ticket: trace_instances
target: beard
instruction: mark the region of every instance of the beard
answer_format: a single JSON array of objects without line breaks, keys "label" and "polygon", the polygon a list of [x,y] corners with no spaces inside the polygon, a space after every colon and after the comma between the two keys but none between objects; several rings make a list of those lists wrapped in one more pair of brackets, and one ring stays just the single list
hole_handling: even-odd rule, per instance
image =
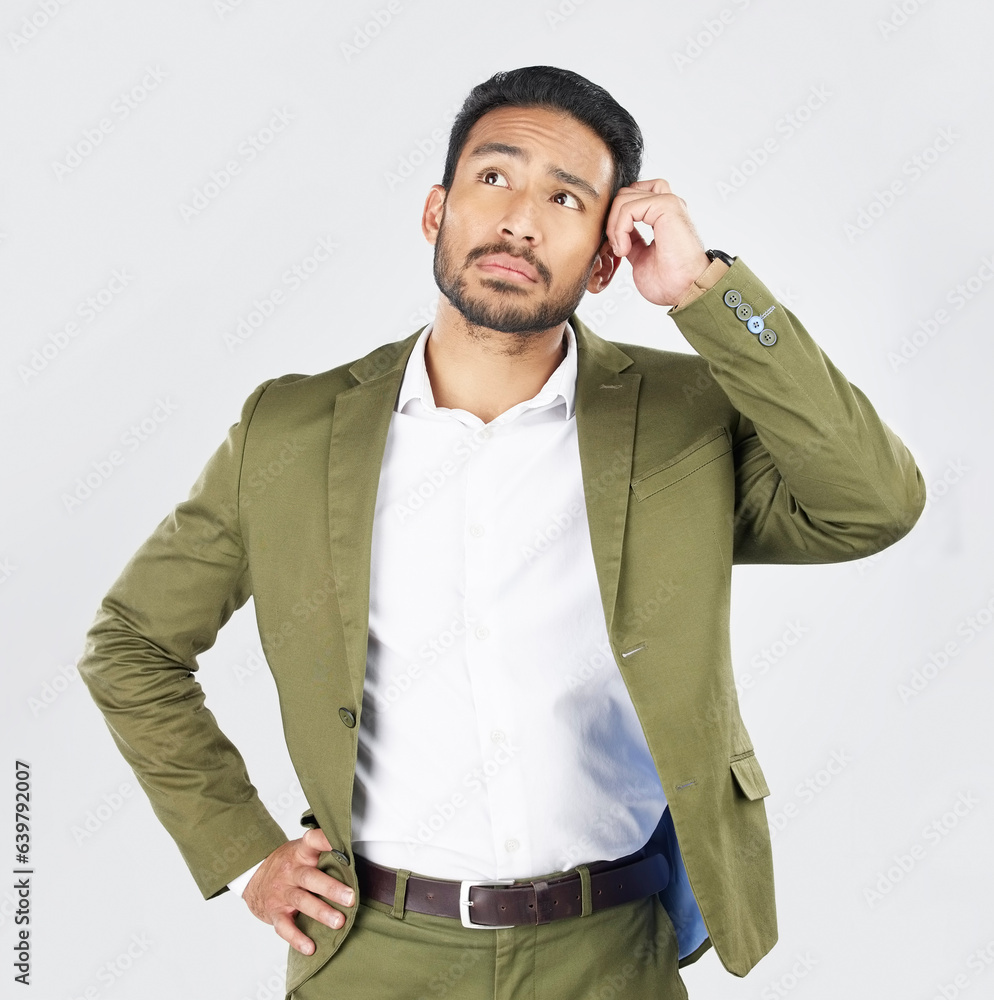
[{"label": "beard", "polygon": [[551,272],[528,247],[522,251],[509,243],[495,243],[475,248],[468,253],[461,270],[453,262],[453,255],[446,236],[444,213],[434,248],[433,275],[438,288],[471,326],[482,327],[505,333],[528,334],[548,330],[565,322],[575,311],[584,293],[594,264],[570,286],[540,302],[529,305],[520,300],[529,294],[529,288],[512,281],[489,276],[481,278],[481,284],[499,294],[488,299],[472,297],[468,291],[464,273],[474,261],[492,254],[502,253],[521,258],[533,266],[539,275],[539,280],[548,290],[552,282]]}]

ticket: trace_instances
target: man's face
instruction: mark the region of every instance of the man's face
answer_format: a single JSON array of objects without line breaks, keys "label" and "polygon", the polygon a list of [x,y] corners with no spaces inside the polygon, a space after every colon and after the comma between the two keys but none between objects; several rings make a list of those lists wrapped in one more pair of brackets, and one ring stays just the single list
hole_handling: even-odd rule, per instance
[{"label": "man's face", "polygon": [[448,192],[435,185],[425,207],[425,235],[435,243],[434,276],[439,289],[471,324],[504,332],[525,334],[555,328],[571,316],[588,285],[599,290],[596,277],[592,278],[599,250],[607,251],[602,236],[615,171],[609,147],[593,131],[571,117],[543,108],[506,107],[493,110],[478,120],[469,133]]}]

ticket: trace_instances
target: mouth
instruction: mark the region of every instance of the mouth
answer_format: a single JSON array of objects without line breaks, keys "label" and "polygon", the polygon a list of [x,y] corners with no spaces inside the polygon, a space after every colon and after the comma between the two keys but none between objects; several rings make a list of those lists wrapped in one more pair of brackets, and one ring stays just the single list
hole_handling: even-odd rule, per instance
[{"label": "mouth", "polygon": [[484,257],[478,262],[477,267],[494,277],[499,277],[524,284],[536,283],[538,279],[537,271],[521,258],[512,256],[508,254],[495,254]]}]

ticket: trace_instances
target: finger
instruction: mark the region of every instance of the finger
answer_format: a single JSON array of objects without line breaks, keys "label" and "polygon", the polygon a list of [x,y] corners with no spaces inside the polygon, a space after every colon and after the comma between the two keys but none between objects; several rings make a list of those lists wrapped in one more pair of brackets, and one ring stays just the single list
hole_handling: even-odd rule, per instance
[{"label": "finger", "polygon": [[310,892],[342,905],[351,906],[355,900],[355,895],[351,887],[317,868],[302,868],[297,879],[297,884]]},{"label": "finger", "polygon": [[303,955],[312,955],[316,948],[315,943],[299,929],[289,914],[281,914],[272,921],[276,933],[292,947]]},{"label": "finger", "polygon": [[334,929],[340,929],[346,921],[345,915],[324,900],[302,888],[297,888],[286,895],[290,910],[302,913]]}]

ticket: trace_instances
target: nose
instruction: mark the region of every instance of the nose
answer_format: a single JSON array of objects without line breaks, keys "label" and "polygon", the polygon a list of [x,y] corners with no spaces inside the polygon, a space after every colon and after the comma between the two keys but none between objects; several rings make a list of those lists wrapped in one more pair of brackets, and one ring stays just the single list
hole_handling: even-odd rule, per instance
[{"label": "nose", "polygon": [[498,222],[498,230],[501,237],[513,241],[517,240],[526,243],[530,246],[535,246],[540,240],[540,235],[538,221],[534,206],[525,193],[521,192],[516,192],[508,198],[505,212]]}]

